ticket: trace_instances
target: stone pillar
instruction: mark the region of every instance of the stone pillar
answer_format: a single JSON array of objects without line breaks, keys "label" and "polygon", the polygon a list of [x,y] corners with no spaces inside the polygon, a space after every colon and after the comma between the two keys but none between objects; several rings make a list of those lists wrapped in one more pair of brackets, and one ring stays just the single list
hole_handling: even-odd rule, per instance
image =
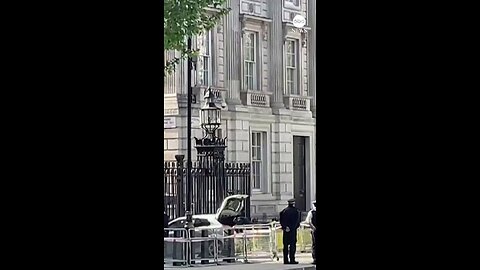
[{"label": "stone pillar", "polygon": [[316,85],[316,1],[308,1],[308,23],[311,28],[308,34],[308,51],[309,75],[308,73],[309,79],[308,83],[309,87],[309,95],[313,97],[311,101],[311,109],[313,117],[316,117],[316,94],[317,90]]},{"label": "stone pillar", "polygon": [[271,72],[271,84],[273,93],[272,106],[274,108],[284,108],[283,97],[283,71],[284,67],[283,62],[283,58],[284,37],[282,21],[282,4],[280,3],[270,4],[271,16],[272,20],[271,29],[271,53],[270,64],[269,64]]},{"label": "stone pillar", "polygon": [[283,204],[289,199],[293,197],[293,169],[292,141],[291,126],[288,116],[280,116],[278,121],[272,125],[272,171],[273,193],[276,197]]},{"label": "stone pillar", "polygon": [[224,34],[225,50],[224,54],[225,62],[225,88],[227,89],[226,98],[226,102],[230,105],[241,104],[240,97],[240,66],[242,62],[240,53],[241,47],[241,29],[239,13],[240,15],[240,0],[226,0],[226,6],[231,8],[231,10],[225,18],[224,29]]}]

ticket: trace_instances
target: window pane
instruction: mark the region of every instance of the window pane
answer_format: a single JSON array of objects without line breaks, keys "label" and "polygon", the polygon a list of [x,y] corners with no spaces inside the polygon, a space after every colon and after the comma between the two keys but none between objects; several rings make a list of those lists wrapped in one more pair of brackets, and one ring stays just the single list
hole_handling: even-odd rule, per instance
[{"label": "window pane", "polygon": [[256,188],[260,188],[260,164],[257,162],[254,163],[255,173],[255,186]]},{"label": "window pane", "polygon": [[250,47],[252,42],[251,40],[251,36],[250,35],[246,35],[245,38],[245,47]]},{"label": "window pane", "polygon": [[288,41],[287,44],[287,52],[289,53],[293,53],[294,49],[293,41]]},{"label": "window pane", "polygon": [[243,80],[244,80],[243,84],[246,89],[251,90],[256,90],[256,83],[257,79],[256,68],[256,51],[257,47],[256,41],[257,33],[248,32],[244,37],[243,59],[244,61]]},{"label": "window pane", "polygon": [[287,46],[286,61],[287,68],[286,69],[286,88],[288,92],[289,93],[293,94],[297,94],[296,83],[297,85],[297,61],[297,52],[296,48],[298,43],[294,40],[288,40]]},{"label": "window pane", "polygon": [[210,35],[210,31],[208,31],[205,35],[205,43],[206,55],[210,55],[210,40],[211,42]]},{"label": "window pane", "polygon": [[203,57],[203,68],[204,70],[208,70],[209,61],[209,57],[205,57],[207,56]]},{"label": "window pane", "polygon": [[203,57],[203,85],[208,85],[210,84],[209,73],[210,61],[211,61],[210,57]]},{"label": "window pane", "polygon": [[209,75],[208,71],[204,71],[203,82],[204,85],[208,85],[210,84],[209,79],[209,77],[208,79]]},{"label": "window pane", "polygon": [[[266,174],[265,169],[265,163],[263,155],[266,151],[266,145],[264,140],[266,139],[266,132],[251,132],[251,144],[252,142],[251,150],[252,160],[251,158],[252,167],[251,171],[252,187],[255,189],[261,189],[264,183]],[[264,191],[266,190],[261,190]]]}]

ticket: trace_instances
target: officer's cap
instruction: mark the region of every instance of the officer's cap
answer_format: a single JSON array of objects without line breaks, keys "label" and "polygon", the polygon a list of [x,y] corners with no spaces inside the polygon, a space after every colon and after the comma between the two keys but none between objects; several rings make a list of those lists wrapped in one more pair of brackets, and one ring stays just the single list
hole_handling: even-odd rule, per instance
[{"label": "officer's cap", "polygon": [[316,204],[316,200],[315,200],[311,203]]},{"label": "officer's cap", "polygon": [[290,204],[295,202],[295,199],[289,199],[288,202]]}]

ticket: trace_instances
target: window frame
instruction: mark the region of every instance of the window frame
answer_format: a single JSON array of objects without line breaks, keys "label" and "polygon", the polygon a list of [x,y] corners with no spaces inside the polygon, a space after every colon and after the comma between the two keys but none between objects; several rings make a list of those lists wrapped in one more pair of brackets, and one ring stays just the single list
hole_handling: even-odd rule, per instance
[{"label": "window frame", "polygon": [[[262,82],[263,78],[261,70],[261,66],[262,58],[261,56],[262,52],[261,48],[262,44],[260,37],[261,32],[257,29],[244,29],[242,36],[241,43],[242,60],[241,69],[242,78],[241,81],[241,89],[244,91],[261,91],[262,87]],[[251,90],[247,85],[246,76],[246,71],[245,69],[247,60],[246,59],[246,45],[245,47],[246,36],[251,34],[254,38],[253,44],[254,60],[249,62],[253,64],[253,73],[252,82],[253,86]]]},{"label": "window frame", "polygon": [[212,50],[213,44],[213,35],[212,30],[210,30],[206,32],[209,33],[205,36],[205,40],[208,41],[204,44],[208,44],[208,50],[207,48],[206,52],[207,53],[202,56],[204,60],[204,68],[205,66],[205,58],[208,58],[207,67],[207,78],[208,82],[206,84],[205,81],[205,69],[203,68],[202,76],[204,81],[205,86],[209,86],[213,84],[213,48]]},{"label": "window frame", "polygon": [[[300,68],[301,70],[299,39],[291,37],[287,37],[285,47],[285,66],[284,64],[285,70],[285,87],[287,95],[301,95],[302,93],[300,83]],[[289,73],[289,70],[293,70],[293,80],[291,80],[291,84],[293,88],[289,89],[288,85],[289,83],[288,77]],[[293,54],[288,51],[288,43],[293,41],[294,49]],[[293,62],[295,66],[289,66],[288,59],[289,55],[293,56],[294,60]]]},{"label": "window frame", "polygon": [[[243,37],[242,41],[243,53],[244,51],[243,58],[243,73],[242,80],[244,89],[252,91],[258,90],[259,81],[258,74],[258,46],[259,42],[258,41],[259,33],[252,31],[246,31]],[[252,46],[248,47],[247,48],[246,41],[247,36],[253,37]],[[247,51],[252,51],[252,60],[248,60],[246,56],[247,56]],[[247,71],[246,67],[251,65],[251,70],[252,74],[247,76]],[[247,77],[251,77],[251,88],[248,82]]]},{"label": "window frame", "polygon": [[[264,140],[264,136],[265,132],[259,131],[252,131],[251,134],[251,162],[252,166],[251,171],[252,187],[252,191],[262,191],[262,187],[264,187],[264,184],[262,182],[265,176],[265,152],[264,147],[266,147]],[[255,172],[255,167],[256,169],[255,162],[260,164],[259,168],[261,172]],[[256,187],[256,180],[257,174],[259,178],[258,185]],[[259,150],[259,155],[255,158],[257,150]]]},{"label": "window frame", "polygon": [[[197,81],[198,84],[204,86],[214,86],[214,51],[215,41],[214,28],[213,28],[197,36],[197,38],[203,39],[204,45],[200,49],[199,58],[201,58],[201,64],[197,63],[197,67],[200,71],[198,75],[201,77]],[[204,69],[206,65],[207,69]],[[207,72],[207,76],[205,75]]]},{"label": "window frame", "polygon": [[[251,185],[253,194],[271,194],[272,188],[272,162],[271,158],[272,153],[270,124],[254,123],[250,123],[249,140],[249,158],[251,165]],[[253,169],[254,165],[252,161],[253,161],[253,153],[252,148],[253,144],[252,139],[252,134],[260,132],[262,140],[262,146],[261,150],[263,166],[260,181],[260,188],[254,188],[254,184]]]}]

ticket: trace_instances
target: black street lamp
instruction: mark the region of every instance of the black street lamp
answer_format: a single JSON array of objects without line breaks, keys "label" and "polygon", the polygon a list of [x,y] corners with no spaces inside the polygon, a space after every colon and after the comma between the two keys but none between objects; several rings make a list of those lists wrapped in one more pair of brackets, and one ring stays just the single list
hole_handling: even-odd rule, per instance
[{"label": "black street lamp", "polygon": [[205,132],[204,138],[199,139],[195,138],[196,143],[195,147],[197,150],[197,158],[200,165],[205,169],[207,174],[213,177],[215,184],[214,198],[213,202],[217,208],[219,207],[224,195],[226,186],[225,170],[224,167],[226,143],[226,138],[221,138],[217,136],[216,132],[221,125],[221,108],[217,104],[218,98],[220,98],[220,93],[217,91],[214,92],[210,86],[204,91],[204,98],[205,102],[200,111],[201,121],[201,127]]},{"label": "black street lamp", "polygon": [[213,138],[216,130],[220,127],[221,123],[221,109],[216,104],[216,99],[215,95],[210,87],[205,90],[204,95],[205,103],[201,109],[200,115],[201,117],[201,126],[206,132],[208,137]]}]

